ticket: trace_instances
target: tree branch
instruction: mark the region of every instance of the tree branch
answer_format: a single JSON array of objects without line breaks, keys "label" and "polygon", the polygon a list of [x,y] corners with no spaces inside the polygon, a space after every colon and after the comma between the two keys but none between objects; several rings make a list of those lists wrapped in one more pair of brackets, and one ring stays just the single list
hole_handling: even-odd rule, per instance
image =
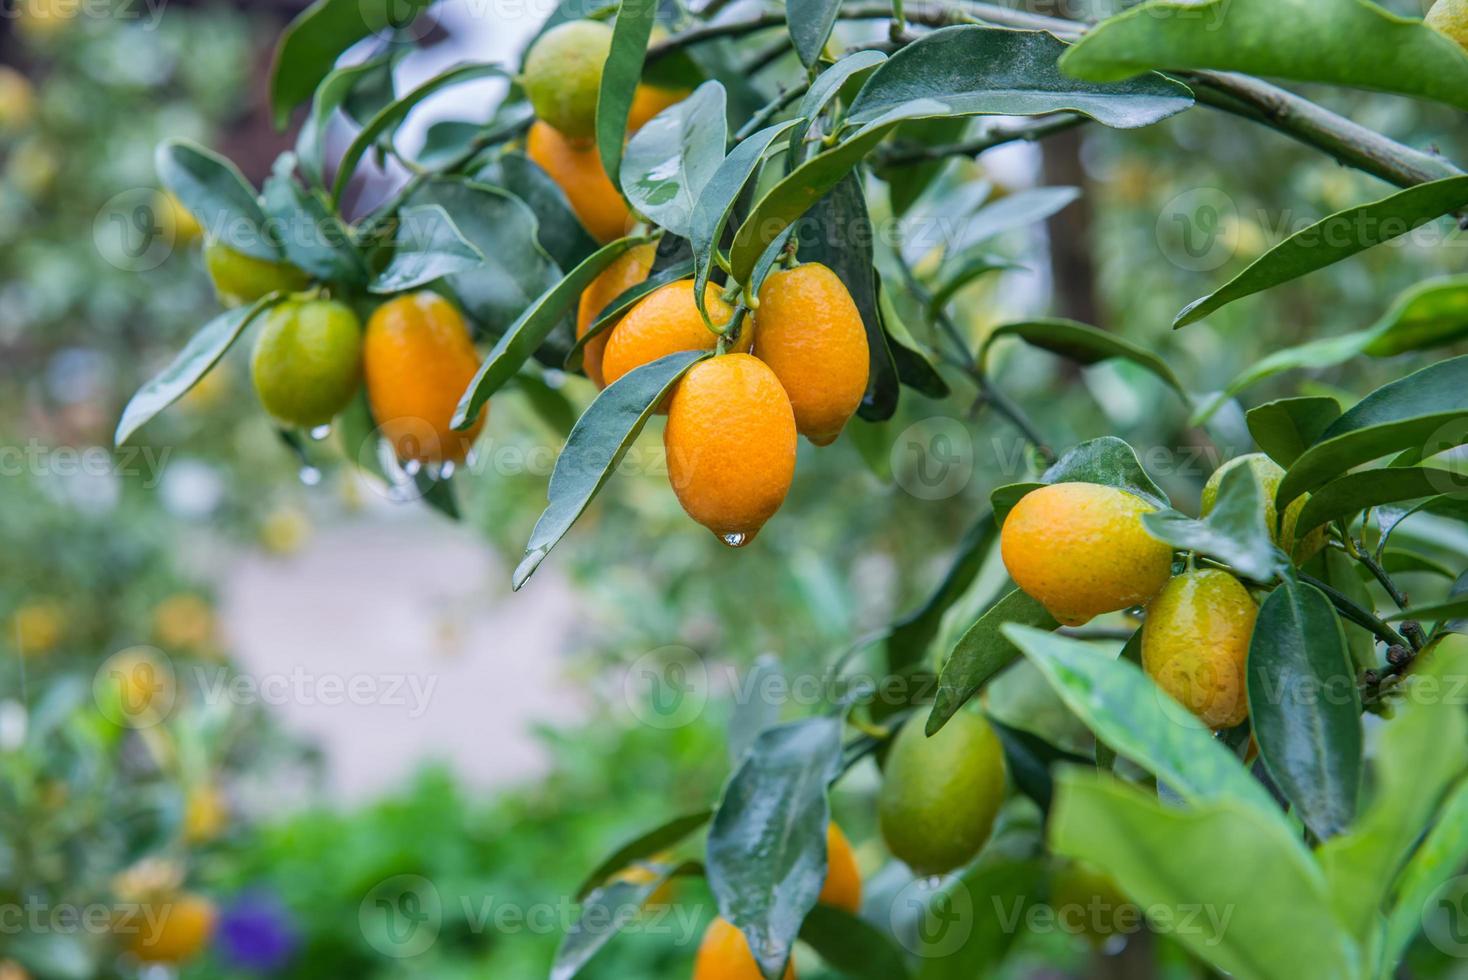
[{"label": "tree branch", "polygon": [[1036,141],[1091,121],[1088,117],[1071,113],[1058,113],[1016,123],[989,123],[974,137],[966,141],[936,146],[905,146],[901,144],[880,148],[873,154],[872,162],[875,169],[913,165],[942,159],[949,156],[975,156],[994,147],[1016,141]]}]

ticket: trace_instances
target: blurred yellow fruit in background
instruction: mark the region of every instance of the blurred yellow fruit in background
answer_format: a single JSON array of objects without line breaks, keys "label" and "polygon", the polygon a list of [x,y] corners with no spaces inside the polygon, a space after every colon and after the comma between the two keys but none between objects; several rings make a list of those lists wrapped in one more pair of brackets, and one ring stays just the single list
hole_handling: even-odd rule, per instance
[{"label": "blurred yellow fruit in background", "polygon": [[33,600],[22,604],[12,615],[9,631],[15,642],[20,653],[25,656],[38,656],[51,652],[60,643],[65,631],[66,619],[65,609],[59,602],[52,600]]}]

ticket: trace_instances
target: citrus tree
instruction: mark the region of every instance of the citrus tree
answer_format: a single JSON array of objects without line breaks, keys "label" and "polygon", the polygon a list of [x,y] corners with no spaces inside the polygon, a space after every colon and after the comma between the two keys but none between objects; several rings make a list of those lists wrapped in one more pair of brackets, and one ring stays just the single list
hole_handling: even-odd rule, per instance
[{"label": "citrus tree", "polygon": [[[1049,317],[996,324],[977,343],[952,314],[965,287],[1006,267],[991,241],[1075,202],[1075,188],[1045,187],[988,200],[985,188],[945,178],[943,160],[1091,126],[1133,132],[1183,114],[1221,113],[1259,124],[1391,188],[1296,231],[1174,316],[1188,330],[1238,303],[1468,210],[1468,176],[1440,153],[1410,147],[1258,77],[1367,89],[1468,110],[1467,4],[1440,0],[1425,23],[1362,0],[1150,0],[1097,23],[1049,17],[982,2],[932,4],[807,0],[766,8],[566,0],[543,22],[518,65],[461,63],[402,93],[392,74],[429,2],[317,0],[280,39],[270,89],[280,124],[307,105],[296,145],[257,189],[226,159],[185,141],[158,148],[159,180],[204,229],[206,266],[225,308],[126,407],[115,436],[120,443],[200,381],[257,320],[252,371],[262,406],[302,452],[334,432],[344,459],[448,513],[494,395],[518,388],[566,437],[513,585],[522,586],[610,480],[643,428],[660,415],[670,487],[687,514],[732,548],[748,545],[787,498],[801,437],[821,448],[844,434],[879,461],[903,392],[990,409],[1027,447],[962,537],[947,573],[926,602],[832,664],[827,699],[806,717],[782,719],[778,695],[741,700],[730,735],[734,771],[718,801],[646,832],[589,872],[552,976],[573,977],[675,877],[704,878],[720,913],[698,953],[697,977],[791,976],[797,938],[835,970],[871,977],[988,975],[1024,926],[997,911],[1007,897],[1092,910],[1084,929],[1102,939],[1124,933],[1127,907],[1215,971],[1249,977],[1389,976],[1421,933],[1443,954],[1461,954],[1462,867],[1468,858],[1468,730],[1460,692],[1467,662],[1461,445],[1468,443],[1468,357],[1425,357],[1374,391],[1308,393],[1244,407],[1240,395],[1283,371],[1442,349],[1468,334],[1461,280],[1425,282],[1392,301],[1370,329],[1270,351],[1220,391],[1197,391],[1153,349],[1091,324]],[[1116,360],[1163,386],[1199,434],[1245,433],[1255,449],[1213,473],[1196,516],[1177,509],[1131,445],[1112,435],[1057,447],[996,380],[994,346],[1009,339],[1085,366]],[[871,757],[882,766],[876,815],[887,850],[909,871],[902,895],[867,895],[845,836],[830,820],[830,788]],[[1084,746],[1065,746],[992,718],[1003,680],[1024,667],[1090,732]],[[493,76],[510,82],[488,121],[440,121],[411,154],[397,137],[412,110],[444,89]],[[1007,585],[970,615],[958,609],[996,553]],[[383,201],[363,193],[370,160],[404,175]],[[770,64],[791,67],[773,94],[753,79]],[[968,615],[955,644],[936,643],[953,615]],[[327,151],[341,116],[354,134],[340,152]],[[878,649],[876,675],[848,671]],[[938,925],[968,921],[958,941]],[[1415,602],[1398,580],[1425,583]]]}]

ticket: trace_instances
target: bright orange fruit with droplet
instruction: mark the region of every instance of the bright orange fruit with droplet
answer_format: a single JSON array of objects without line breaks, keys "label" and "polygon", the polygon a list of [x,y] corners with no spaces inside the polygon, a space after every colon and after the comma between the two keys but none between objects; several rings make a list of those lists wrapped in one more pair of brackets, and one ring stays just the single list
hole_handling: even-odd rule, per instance
[{"label": "bright orange fruit with droplet", "polygon": [[[656,253],[656,247],[652,242],[629,249],[617,258],[613,263],[596,276],[580,297],[577,316],[577,339],[582,338],[605,307],[628,289],[644,281],[651,270]],[[600,388],[606,387],[602,368],[604,351],[615,323],[586,343],[583,349],[583,367],[588,377]]]},{"label": "bright orange fruit with droplet", "polygon": [[[610,333],[604,349],[602,367],[605,383],[612,384],[634,368],[679,351],[716,349],[718,337],[701,318],[694,300],[694,283],[690,278],[669,283],[653,291],[634,305]],[[720,288],[709,283],[705,290],[705,308],[713,325],[719,326],[728,322],[733,316],[734,309],[720,298]],[[750,349],[754,332],[752,324],[747,316],[742,323],[740,336],[731,349],[742,353]]]},{"label": "bright orange fruit with droplet", "polygon": [[670,481],[685,511],[727,543],[736,547],[749,542],[782,504],[789,489],[795,468],[797,433],[789,400],[770,368],[753,356],[735,353],[718,356],[696,363],[675,386],[670,401],[664,439]]},{"label": "bright orange fruit with droplet", "polygon": [[869,373],[868,344],[861,314],[845,286],[829,268],[819,263],[804,263],[793,268],[770,273],[762,285],[755,317],[758,336],[757,356],[771,367],[790,397],[799,432],[816,445],[826,445],[834,441],[865,395]]},{"label": "bright orange fruit with droplet", "polygon": [[[706,930],[696,958],[693,980],[762,980],[762,975],[743,934],[724,918],[716,918]],[[787,965],[783,980],[797,980],[793,962]]]},{"label": "bright orange fruit with droplet", "polygon": [[1212,729],[1228,728],[1242,723],[1248,716],[1246,662],[1258,609],[1243,584],[1229,573],[1216,569],[1198,569],[1173,577],[1148,606],[1142,634],[1141,654],[1144,668],[1161,688],[1191,711]]},{"label": "bright orange fruit with droplet", "polygon": [[625,234],[631,224],[630,213],[621,195],[606,175],[594,141],[574,142],[541,120],[530,127],[527,139],[527,155],[549,175],[565,194],[575,214],[591,235],[600,242],[609,242]]},{"label": "bright orange fruit with droplet", "polygon": [[391,442],[399,460],[433,464],[462,461],[487,419],[487,405],[470,428],[460,433],[450,426],[459,401],[481,364],[463,317],[447,300],[427,290],[389,300],[375,311],[368,324],[363,350],[363,363],[370,408],[381,433]]}]

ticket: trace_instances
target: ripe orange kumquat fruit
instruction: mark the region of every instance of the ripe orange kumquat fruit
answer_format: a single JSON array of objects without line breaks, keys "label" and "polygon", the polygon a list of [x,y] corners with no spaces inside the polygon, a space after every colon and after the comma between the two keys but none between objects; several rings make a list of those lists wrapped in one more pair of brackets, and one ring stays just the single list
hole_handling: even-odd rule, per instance
[{"label": "ripe orange kumquat fruit", "polygon": [[834,441],[865,395],[869,373],[868,343],[861,315],[845,286],[829,268],[819,263],[806,263],[769,274],[760,290],[758,307],[754,315],[758,338],[755,354],[771,367],[789,395],[800,433],[817,445],[826,445]]},{"label": "ripe orange kumquat fruit", "polygon": [[850,842],[835,822],[831,820],[828,824],[827,837],[827,875],[818,899],[820,903],[840,908],[855,915],[859,913],[861,906],[862,885],[859,871]]},{"label": "ripe orange kumquat fruit", "polygon": [[[626,290],[644,281],[650,272],[656,253],[656,244],[649,243],[631,248],[600,273],[582,293],[579,301],[577,315],[577,339],[582,338],[606,306]],[[586,343],[583,349],[583,367],[588,377],[601,389],[606,383],[603,373],[603,353],[615,323]]]},{"label": "ripe orange kumquat fruit", "polygon": [[[693,980],[761,980],[762,975],[743,934],[724,918],[717,918],[709,926],[701,943],[695,963]],[[784,974],[784,980],[797,980],[794,965],[789,963]]]},{"label": "ripe orange kumquat fruit", "polygon": [[595,142],[575,143],[544,122],[538,121],[531,125],[527,138],[527,155],[550,176],[566,196],[573,211],[592,237],[604,244],[622,236],[631,225],[631,215],[624,200],[605,173]]},{"label": "ripe orange kumquat fruit", "polygon": [[670,481],[684,510],[727,544],[737,547],[749,542],[783,503],[794,474],[797,435],[788,397],[766,364],[747,354],[725,354],[695,364],[676,385],[671,396],[664,439]]},{"label": "ripe orange kumquat fruit", "polygon": [[1160,687],[1195,714],[1211,729],[1228,728],[1242,723],[1248,716],[1246,661],[1258,609],[1244,586],[1237,578],[1219,569],[1200,569],[1175,576],[1149,604],[1142,634],[1142,659],[1144,668]]},{"label": "ripe orange kumquat fruit", "polygon": [[487,406],[469,429],[456,432],[450,424],[460,399],[477,372],[480,362],[462,315],[446,300],[432,292],[423,291],[393,299],[379,307],[369,320],[364,345],[364,367],[368,396],[373,417],[401,460],[435,464],[462,461],[487,419]]},{"label": "ripe orange kumquat fruit", "polygon": [[1090,483],[1070,482],[1043,486],[1023,496],[1009,513],[1001,530],[1001,554],[1007,570],[1018,586],[1039,602],[1062,624],[1079,626],[1099,614],[1145,604],[1162,589],[1171,574],[1172,548],[1147,533],[1140,516],[1156,508],[1142,499],[1117,488]]},{"label": "ripe orange kumquat fruit", "polygon": [[[628,312],[611,332],[606,343],[602,360],[602,369],[606,385],[610,385],[635,368],[679,351],[716,349],[718,338],[701,317],[694,301],[694,285],[691,278],[668,283],[644,297]],[[721,299],[719,287],[709,283],[705,291],[705,308],[713,325],[720,326],[732,318],[734,309]],[[750,350],[754,331],[747,316],[732,350],[743,352]]]}]

